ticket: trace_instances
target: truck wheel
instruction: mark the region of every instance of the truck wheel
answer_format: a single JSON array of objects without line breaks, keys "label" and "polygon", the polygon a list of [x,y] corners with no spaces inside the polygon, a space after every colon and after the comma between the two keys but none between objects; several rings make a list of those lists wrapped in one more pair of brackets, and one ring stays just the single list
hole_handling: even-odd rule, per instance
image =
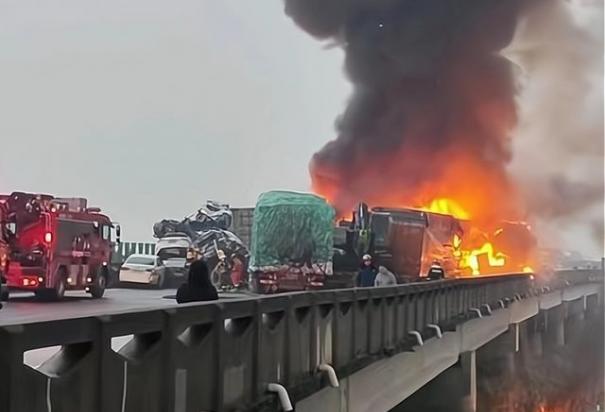
[{"label": "truck wheel", "polygon": [[93,298],[101,298],[104,294],[107,284],[107,271],[102,271],[98,273],[95,279],[95,283],[90,287],[90,292]]},{"label": "truck wheel", "polygon": [[67,272],[65,268],[59,268],[57,274],[57,278],[54,287],[49,289],[42,289],[35,292],[36,297],[43,300],[48,300],[57,301],[63,299],[66,290],[66,286]]},{"label": "truck wheel", "polygon": [[222,283],[222,269],[221,264],[219,261],[215,266],[214,265],[210,271],[210,280],[213,285],[217,290],[217,291],[221,289]]},{"label": "truck wheel", "polygon": [[250,279],[249,286],[250,290],[252,293],[259,294],[260,292],[260,286],[258,281],[259,280],[254,277]]},{"label": "truck wheel", "polygon": [[253,274],[251,275],[250,284],[250,288],[253,293],[258,294],[270,294],[271,292],[271,287],[272,286],[268,285],[261,284],[258,274]]},{"label": "truck wheel", "polygon": [[160,273],[158,277],[158,279],[156,287],[158,289],[163,289],[165,288],[167,283],[166,278],[166,274],[164,273]]}]

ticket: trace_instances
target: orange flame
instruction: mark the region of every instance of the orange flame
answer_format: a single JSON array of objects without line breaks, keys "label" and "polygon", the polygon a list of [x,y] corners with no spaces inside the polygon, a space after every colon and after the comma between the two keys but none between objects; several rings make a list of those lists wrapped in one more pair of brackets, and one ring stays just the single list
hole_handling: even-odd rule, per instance
[{"label": "orange flame", "polygon": [[[476,276],[503,270],[509,263],[510,257],[496,247],[490,239],[494,239],[503,234],[505,230],[504,228],[499,228],[494,231],[492,237],[488,236],[486,231],[484,231],[475,226],[471,225],[471,233],[475,232],[475,236],[470,235],[469,238],[463,239],[459,235],[455,234],[452,240],[452,244],[454,249],[454,257],[457,261],[458,268],[461,273],[466,273]],[[459,203],[452,199],[448,198],[436,198],[427,205],[419,209],[431,212],[452,215],[460,220],[467,221],[471,218],[471,214],[466,211]],[[530,265],[525,265],[522,270],[525,273],[534,273],[533,269]],[[511,266],[510,271],[517,271],[520,269],[515,269]]]},{"label": "orange flame", "polygon": [[446,198],[435,198],[427,207],[420,207],[421,210],[442,214],[452,215],[458,219],[465,220],[470,219],[470,214],[458,203],[452,199]]},{"label": "orange flame", "polygon": [[504,255],[500,252],[495,252],[493,244],[489,242],[486,242],[479,248],[463,251],[461,260],[459,264],[461,268],[470,268],[474,276],[481,274],[481,269],[479,261],[479,256],[486,255],[488,260],[489,267],[501,267],[505,265],[506,259]]},{"label": "orange flame", "polygon": [[[419,188],[416,194],[411,196],[401,196],[386,185],[380,192],[380,196],[367,199],[370,206],[398,207],[409,208],[445,215],[451,215],[460,221],[464,234],[454,235],[451,244],[454,274],[477,276],[483,274],[510,273],[520,272],[533,273],[532,267],[533,257],[528,257],[527,236],[532,237],[529,225],[516,221],[504,220],[503,216],[518,218],[514,213],[509,213],[508,202],[501,198],[498,187],[506,186],[503,182],[472,164],[458,161],[452,167],[449,173],[433,186]],[[314,180],[314,190],[323,196],[331,203],[339,205],[338,194],[341,189],[337,181],[328,180]],[[461,177],[470,175],[475,177],[473,181],[480,188],[490,187],[490,193],[477,194],[477,187],[460,187]],[[349,209],[339,210],[340,218],[349,217]],[[495,226],[501,222],[502,227]],[[521,228],[526,228],[523,234]]]}]

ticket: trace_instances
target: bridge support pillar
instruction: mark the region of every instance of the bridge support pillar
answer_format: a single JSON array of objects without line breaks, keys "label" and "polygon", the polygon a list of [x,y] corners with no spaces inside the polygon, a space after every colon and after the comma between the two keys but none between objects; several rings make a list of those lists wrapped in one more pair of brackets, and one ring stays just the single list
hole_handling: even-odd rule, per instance
[{"label": "bridge support pillar", "polygon": [[568,345],[568,342],[573,341],[574,337],[582,334],[582,327],[587,316],[585,310],[587,301],[583,296],[582,298],[565,302],[563,304],[564,311],[562,324],[564,331],[564,345]]},{"label": "bridge support pillar", "polygon": [[586,301],[585,316],[587,319],[591,319],[598,318],[599,314],[603,312],[601,293],[597,294],[586,296]]},{"label": "bridge support pillar", "polygon": [[460,354],[460,360],[462,372],[463,385],[463,389],[462,410],[465,412],[477,412],[477,379],[476,356],[476,351],[470,351]]},{"label": "bridge support pillar", "polygon": [[565,322],[564,309],[563,304],[544,311],[545,318],[544,327],[544,337],[543,342],[547,345],[565,346]]}]

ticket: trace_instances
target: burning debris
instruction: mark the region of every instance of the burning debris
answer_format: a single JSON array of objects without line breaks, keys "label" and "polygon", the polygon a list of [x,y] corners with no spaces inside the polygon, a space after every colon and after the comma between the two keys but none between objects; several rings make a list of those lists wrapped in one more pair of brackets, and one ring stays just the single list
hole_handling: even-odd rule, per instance
[{"label": "burning debris", "polygon": [[466,223],[465,237],[452,239],[462,266],[474,274],[521,267],[530,272],[535,258],[527,253],[535,248],[535,238],[525,220],[531,217],[526,214],[527,201],[508,170],[512,155],[512,135],[518,121],[516,65],[500,54],[513,40],[519,19],[531,6],[546,0],[468,0],[464,1],[442,0],[407,1],[403,0],[337,0],[329,2],[318,0],[285,0],[285,12],[301,27],[316,38],[337,42],[345,51],[345,71],[354,87],[348,106],[336,123],[338,136],[314,155],[310,165],[313,189],[331,202],[340,214],[346,214],[361,200],[372,206],[407,207],[452,215]]}]

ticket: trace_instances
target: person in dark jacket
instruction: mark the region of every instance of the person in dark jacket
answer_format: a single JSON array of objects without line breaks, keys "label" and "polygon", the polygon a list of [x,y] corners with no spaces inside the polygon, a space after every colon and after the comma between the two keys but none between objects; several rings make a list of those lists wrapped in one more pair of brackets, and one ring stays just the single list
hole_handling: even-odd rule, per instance
[{"label": "person in dark jacket", "polygon": [[372,258],[369,254],[363,255],[361,267],[357,277],[357,287],[373,287],[375,283],[375,279],[378,272],[377,268],[373,264]]},{"label": "person in dark jacket", "polygon": [[438,260],[435,260],[429,269],[428,273],[427,274],[427,280],[440,280],[445,278],[445,272],[440,263]]},{"label": "person in dark jacket", "polygon": [[208,265],[202,260],[196,260],[190,265],[188,276],[188,282],[182,285],[178,288],[176,298],[178,303],[184,303],[202,301],[207,301],[218,300],[218,294],[210,279]]}]

